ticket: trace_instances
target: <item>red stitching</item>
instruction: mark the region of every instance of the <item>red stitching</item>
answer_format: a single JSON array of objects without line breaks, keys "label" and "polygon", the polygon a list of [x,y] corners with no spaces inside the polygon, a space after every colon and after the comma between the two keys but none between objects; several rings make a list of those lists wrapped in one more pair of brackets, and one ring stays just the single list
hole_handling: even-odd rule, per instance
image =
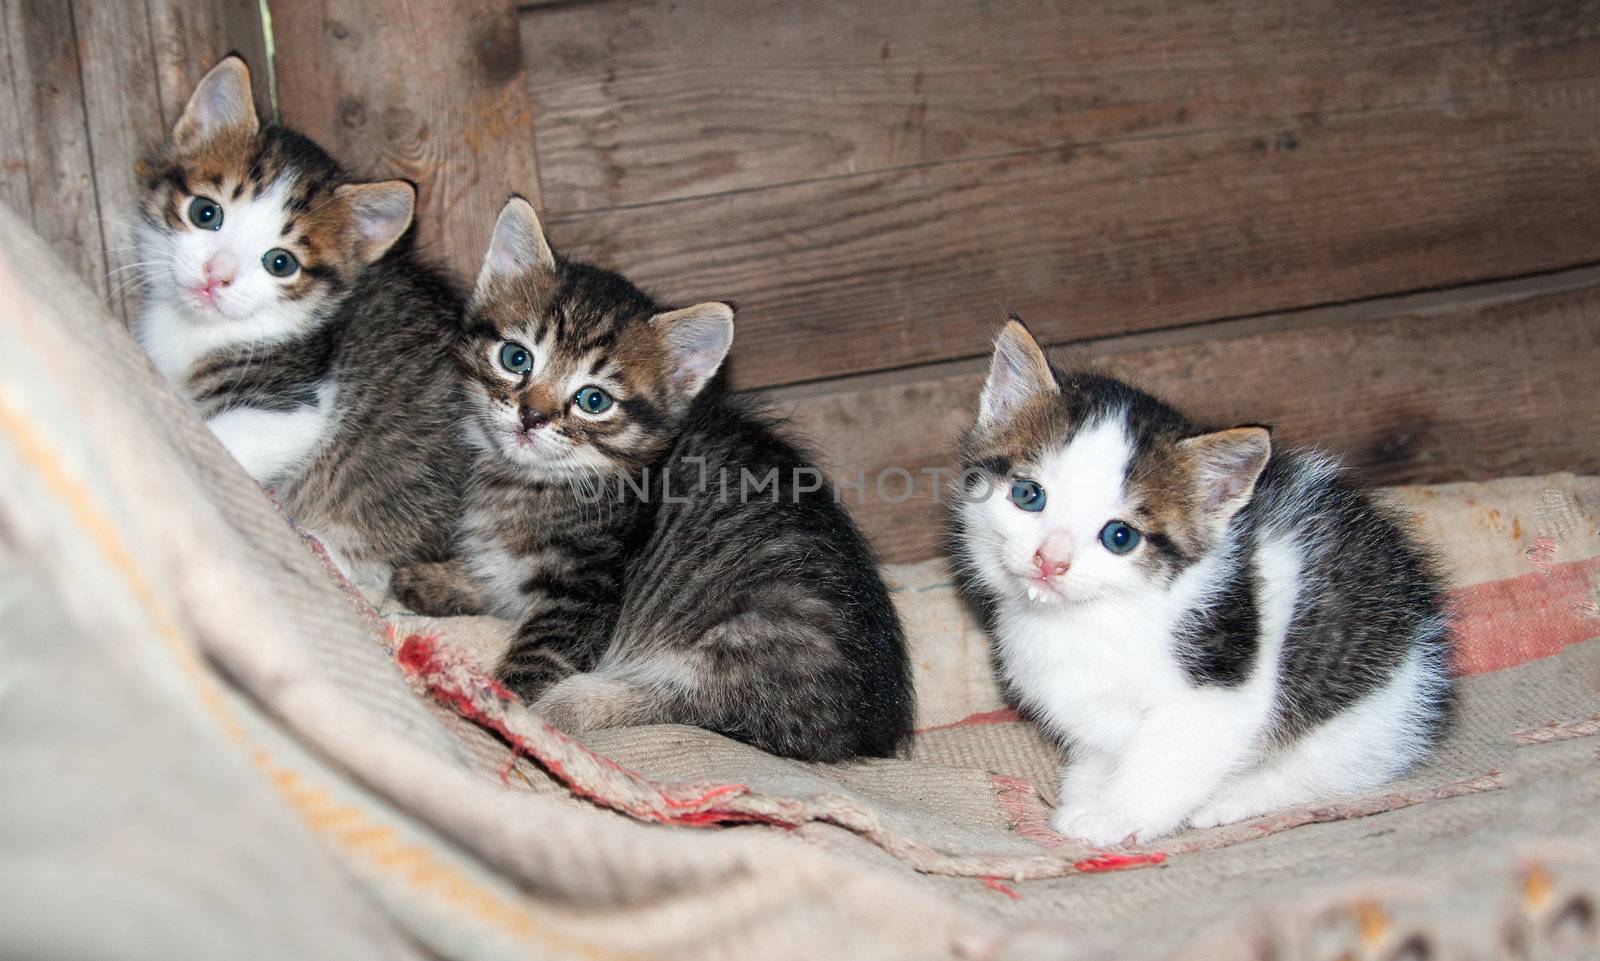
[{"label": "red stitching", "polygon": [[[420,678],[429,694],[470,720],[495,732],[513,747],[513,758],[519,754],[537,762],[576,794],[606,806],[623,809],[636,816],[662,823],[693,825],[758,821],[783,826],[794,826],[783,819],[705,806],[722,797],[740,795],[749,791],[746,785],[734,783],[713,786],[697,797],[680,799],[668,794],[655,782],[607,757],[588,751],[561,732],[546,725],[548,732],[584,751],[593,759],[652,789],[661,805],[671,810],[686,810],[686,814],[664,814],[647,806],[624,804],[588,789],[572,776],[561,761],[536,751],[499,719],[486,714],[468,695],[441,680],[448,666],[439,652],[436,635],[413,634],[407,637],[400,646],[395,658],[404,670]],[[474,676],[474,680],[506,702],[515,701],[516,697],[493,679]]]},{"label": "red stitching", "polygon": [[1003,883],[999,877],[989,876],[978,879],[983,883],[985,887],[1003,894],[1014,900],[1022,900],[1022,895],[1015,890]]},{"label": "red stitching", "polygon": [[1075,862],[1074,866],[1077,870],[1087,873],[1100,873],[1124,870],[1137,867],[1163,864],[1167,859],[1167,854],[1162,852],[1152,852],[1126,855],[1106,853],[1097,855]]}]

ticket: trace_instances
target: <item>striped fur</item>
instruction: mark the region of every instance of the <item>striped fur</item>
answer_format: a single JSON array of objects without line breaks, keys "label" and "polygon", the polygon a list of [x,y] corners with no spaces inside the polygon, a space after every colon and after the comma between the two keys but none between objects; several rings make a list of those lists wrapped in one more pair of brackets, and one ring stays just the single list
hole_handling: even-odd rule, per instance
[{"label": "striped fur", "polygon": [[[780,436],[770,415],[727,392],[718,370],[732,338],[732,310],[718,303],[667,311],[618,275],[554,256],[529,206],[514,199],[496,229],[461,349],[473,458],[457,562],[401,571],[396,592],[414,608],[435,614],[480,609],[520,621],[518,634],[497,672],[543,716],[569,730],[665,722],[699,725],[780,755],[816,760],[892,754],[910,732],[912,701],[902,631],[867,544],[827,487],[814,489],[802,473],[808,456]],[[581,412],[576,397],[588,385],[603,385],[616,402],[601,416]],[[508,342],[532,353],[526,373],[511,373],[499,359]],[[744,472],[777,482],[749,500],[737,494]],[[729,496],[722,496],[721,475],[733,478]]]},{"label": "striped fur", "polygon": [[[412,254],[409,234],[415,190],[403,181],[356,183],[315,144],[289,129],[257,122],[244,62],[229,57],[202,79],[173,135],[138,165],[143,188],[136,228],[144,295],[134,332],[161,372],[192,401],[222,443],[256,480],[271,488],[288,513],[323,540],[336,560],[359,583],[382,588],[394,564],[447,557],[457,516],[464,451],[456,433],[450,374],[463,303],[450,281]],[[267,261],[274,250],[290,254],[298,268],[284,277],[269,272]],[[194,204],[215,204],[216,230],[195,223]]]},{"label": "striped fur", "polygon": [[[1428,555],[1396,518],[1318,454],[1273,449],[1266,428],[1209,429],[1143,392],[1091,370],[1054,370],[1020,322],[1002,331],[978,419],[961,446],[970,482],[953,514],[958,564],[988,613],[1004,678],[1029,713],[1071,747],[1055,827],[1099,845],[1157,837],[1187,823],[1207,827],[1375,786],[1410,769],[1431,751],[1449,717],[1448,623],[1440,582]],[[1104,541],[1112,522],[1129,524],[1141,537],[1123,554]],[[1047,497],[1031,500],[1025,482],[1039,482]],[[1036,510],[1025,510],[1007,493],[1021,480],[1019,499]]]}]

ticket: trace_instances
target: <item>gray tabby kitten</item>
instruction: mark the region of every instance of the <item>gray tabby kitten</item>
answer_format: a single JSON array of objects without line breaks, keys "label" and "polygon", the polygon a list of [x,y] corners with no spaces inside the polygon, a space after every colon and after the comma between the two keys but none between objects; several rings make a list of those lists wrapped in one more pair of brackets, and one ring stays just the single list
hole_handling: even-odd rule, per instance
[{"label": "gray tabby kitten", "polygon": [[1429,754],[1440,735],[1450,704],[1449,627],[1440,585],[1429,558],[1399,522],[1319,455],[1275,449],[1262,427],[1206,428],[1145,393],[1090,370],[1054,370],[1024,326],[1012,321],[1000,334],[975,425],[961,446],[971,482],[954,514],[960,564],[989,609],[1003,674],[1030,714],[1071,747],[1054,824],[1058,832],[1097,844],[1150,840],[1184,825],[1212,826],[1372,787],[1406,772]]},{"label": "gray tabby kitten", "polygon": [[[568,730],[667,722],[702,726],[775,753],[814,761],[893,753],[911,731],[912,695],[901,627],[865,540],[800,451],[777,434],[769,417],[728,393],[718,373],[733,338],[733,310],[722,302],[666,310],[617,274],[560,258],[550,250],[531,206],[514,198],[500,216],[475,292],[460,356],[468,405],[467,433],[474,451],[457,562],[413,567],[396,575],[396,595],[415,609],[435,614],[487,611],[522,625],[497,674],[548,720]],[[748,497],[747,475],[764,485]]]},{"label": "gray tabby kitten", "polygon": [[136,231],[142,257],[144,296],[134,333],[159,370],[194,403],[211,430],[252,477],[271,488],[287,513],[320,538],[340,567],[360,583],[382,589],[394,563],[447,557],[456,517],[464,454],[454,426],[450,377],[462,301],[444,275],[417,260],[409,247],[415,188],[403,181],[356,183],[315,144],[289,129],[258,123],[244,61],[230,56],[203,77],[167,142],[138,166],[143,188]]}]

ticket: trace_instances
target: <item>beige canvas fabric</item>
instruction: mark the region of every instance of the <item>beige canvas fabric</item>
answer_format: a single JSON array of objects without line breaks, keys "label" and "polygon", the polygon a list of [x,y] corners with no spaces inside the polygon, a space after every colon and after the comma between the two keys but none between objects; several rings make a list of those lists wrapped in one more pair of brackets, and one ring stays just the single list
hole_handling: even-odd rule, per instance
[{"label": "beige canvas fabric", "polygon": [[579,744],[543,726],[484,676],[505,628],[483,618],[428,622],[389,608],[381,618],[339,582],[150,368],[126,334],[6,210],[0,212],[0,654],[0,957],[174,956],[230,941],[233,955],[492,958],[801,958],[1380,957],[1418,937],[1439,957],[1551,952],[1562,938],[1587,937],[1579,901],[1599,891],[1595,572],[1600,556],[1600,480],[1560,476],[1395,491],[1448,564],[1468,643],[1463,718],[1436,762],[1380,794],[1170,839],[1111,859],[1051,835],[1046,824],[1059,758],[1028,726],[1010,717],[988,671],[986,646],[935,564],[891,571],[912,638],[923,730],[908,758],[833,766],[790,763],[691,728],[663,727],[599,732]]}]

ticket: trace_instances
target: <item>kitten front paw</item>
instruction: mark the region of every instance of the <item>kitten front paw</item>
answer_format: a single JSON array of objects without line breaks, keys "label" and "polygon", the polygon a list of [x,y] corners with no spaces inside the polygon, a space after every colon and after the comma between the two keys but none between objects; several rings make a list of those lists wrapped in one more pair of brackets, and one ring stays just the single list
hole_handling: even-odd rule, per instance
[{"label": "kitten front paw", "polygon": [[1142,826],[1133,818],[1090,805],[1066,804],[1057,810],[1051,821],[1054,830],[1063,836],[1080,840],[1097,847],[1116,846],[1135,843],[1141,840]]},{"label": "kitten front paw", "polygon": [[558,686],[550,688],[547,692],[532,703],[530,710],[542,720],[566,734],[573,735],[581,733],[584,727],[580,706],[568,692],[560,691]]},{"label": "kitten front paw", "polygon": [[430,582],[429,578],[414,565],[407,565],[395,569],[390,577],[389,587],[391,595],[408,610],[419,613],[425,613],[428,602],[427,586]]},{"label": "kitten front paw", "polygon": [[1264,812],[1261,805],[1248,799],[1223,795],[1202,805],[1189,816],[1188,823],[1192,828],[1203,829],[1236,823],[1254,818]]},{"label": "kitten front paw", "polygon": [[644,719],[641,705],[645,699],[636,689],[594,673],[579,673],[568,677],[551,686],[532,703],[530,710],[551,725],[566,733],[575,735],[588,731],[639,722]]},{"label": "kitten front paw", "polygon": [[401,604],[414,613],[439,617],[467,615],[481,612],[482,603],[473,586],[455,564],[448,562],[416,562],[396,567],[388,581],[388,590]]}]

